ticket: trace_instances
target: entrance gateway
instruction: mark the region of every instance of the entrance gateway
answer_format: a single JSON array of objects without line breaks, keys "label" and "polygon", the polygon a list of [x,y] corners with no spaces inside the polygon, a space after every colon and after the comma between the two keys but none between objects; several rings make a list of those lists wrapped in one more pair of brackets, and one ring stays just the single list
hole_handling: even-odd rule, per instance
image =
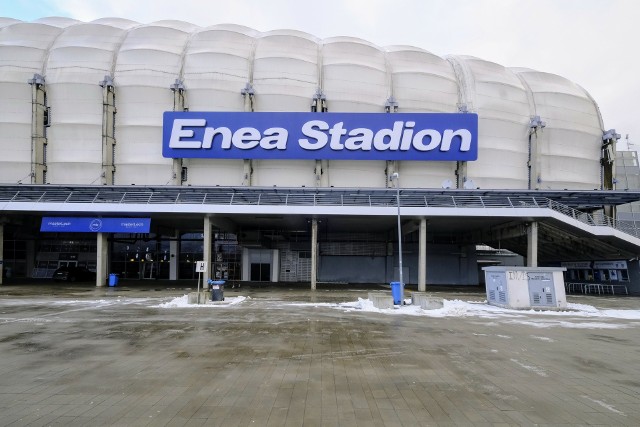
[{"label": "entrance gateway", "polygon": [[[16,266],[19,259],[36,261],[13,277],[38,277],[33,272],[55,270],[59,261],[78,261],[78,265],[97,271],[101,263],[105,279],[112,273],[119,274],[121,279],[195,279],[194,260],[210,261],[211,279],[311,282],[315,270],[317,283],[388,283],[397,280],[396,190],[392,189],[345,189],[239,188],[79,187],[31,186],[29,195],[34,201],[6,202],[4,206],[21,210],[23,223],[20,227],[4,225],[5,265]],[[476,242],[512,249],[518,255],[536,247],[527,244],[536,233],[526,231],[532,216],[539,216],[537,237],[542,241],[541,248],[560,247],[566,257],[584,257],[586,244],[591,244],[593,257],[602,259],[613,250],[599,238],[573,237],[571,227],[595,227],[579,220],[582,216],[549,198],[561,196],[564,192],[533,192],[517,195],[499,191],[449,190],[409,190],[401,190],[404,283],[419,286],[423,277],[435,285],[477,285],[479,281],[477,266],[480,260],[493,263],[519,259],[519,265],[527,265],[522,256],[498,257],[487,253],[482,260]],[[146,210],[146,217],[99,217],[103,224],[118,218],[135,223],[148,219],[149,233],[74,231],[40,232],[42,219],[37,212],[48,209],[47,197],[72,200],[77,195],[90,200],[111,198],[117,201],[144,198],[150,202],[141,207],[121,202],[110,204],[109,210],[125,213],[137,209]],[[609,278],[628,278],[629,293],[633,293],[638,277],[638,261],[632,259],[637,239],[632,236],[621,238],[621,233],[609,226],[597,226],[598,233],[610,231],[611,239],[619,239],[615,249],[625,258],[626,268],[607,273]],[[105,209],[105,203],[55,204],[58,209]],[[70,228],[73,222],[80,220],[90,223],[95,217],[75,217],[67,215],[53,221]],[[542,250],[537,258],[544,265],[554,261],[553,254]],[[598,263],[589,268],[614,270],[624,265]],[[558,213],[566,216],[566,225],[559,228]],[[14,194],[24,194],[24,186],[16,186]],[[553,224],[546,224],[545,215],[553,216]],[[487,231],[474,241],[476,230]],[[176,200],[172,205],[154,201]],[[515,224],[524,224],[505,229],[503,224]],[[506,201],[509,206],[490,208],[486,206],[499,206]],[[211,213],[193,213],[194,208]],[[52,219],[45,217],[45,228]]]}]

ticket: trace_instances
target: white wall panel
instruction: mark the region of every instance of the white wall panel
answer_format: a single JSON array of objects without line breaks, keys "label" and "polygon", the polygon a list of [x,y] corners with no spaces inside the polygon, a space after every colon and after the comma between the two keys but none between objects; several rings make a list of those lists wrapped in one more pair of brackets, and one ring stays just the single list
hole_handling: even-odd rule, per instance
[{"label": "white wall panel", "polygon": [[467,179],[471,179],[479,188],[504,188],[527,189],[529,185],[529,173],[528,166],[529,150],[528,125],[532,114],[527,96],[527,89],[513,72],[498,64],[472,57],[454,57],[463,63],[472,76],[473,87],[467,89],[473,91],[473,105],[467,106],[479,115],[478,160],[467,163]]},{"label": "white wall panel", "polygon": [[184,166],[188,167],[188,183],[192,185],[215,186],[239,186],[243,185],[244,176],[243,164],[242,160],[219,160],[197,159],[185,159]]},{"label": "white wall panel", "polygon": [[560,76],[526,69],[513,70],[525,81],[530,88],[536,105],[536,113],[547,123],[540,136],[541,180],[541,189],[599,189],[601,184],[600,148],[602,143],[602,131],[599,113],[595,104],[582,88]]},{"label": "white wall panel", "polygon": [[[240,92],[250,80],[251,64],[250,59],[253,55],[255,40],[253,36],[256,32],[245,27],[230,25],[219,25],[199,30],[191,38],[184,58],[184,82],[186,89],[187,106],[192,111],[244,111],[244,100]],[[244,176],[243,160],[187,159],[183,163],[188,169],[188,185],[209,185],[238,186],[242,185]]]},{"label": "white wall panel", "polygon": [[[327,98],[328,110],[332,112],[374,112],[379,113],[384,111],[384,105],[390,94],[390,80],[387,70],[384,52],[374,45],[359,39],[344,37],[337,37],[325,40],[322,46],[322,88]],[[331,160],[328,165],[329,184],[336,187],[355,187],[359,186],[372,187],[386,185],[385,169],[386,165],[384,161],[341,161]]]},{"label": "white wall panel", "polygon": [[19,181],[30,184],[31,162],[31,127],[32,107],[31,102],[32,94],[31,87],[27,82],[35,73],[42,74],[47,50],[61,31],[60,27],[36,23],[24,23],[19,21],[5,24],[0,30],[0,152],[4,153],[0,159],[0,183],[15,183]]},{"label": "white wall panel", "polygon": [[[600,188],[601,119],[594,102],[583,89],[559,76],[523,69],[509,69],[477,58],[457,56],[446,60],[420,48],[393,46],[382,49],[366,41],[342,36],[321,41],[311,35],[290,29],[263,33],[238,25],[219,25],[203,28],[179,21],[161,21],[146,25],[118,18],[103,18],[90,23],[55,17],[28,23],[0,17],[0,150],[8,155],[0,159],[0,182],[17,182],[31,171],[31,89],[27,82],[36,72],[45,76],[52,122],[47,131],[48,182],[90,184],[101,173],[102,90],[97,83],[113,72],[116,91],[116,184],[164,185],[172,179],[173,161],[161,155],[162,113],[174,109],[173,94],[169,88],[177,78],[183,80],[186,91],[185,105],[192,111],[244,111],[245,105],[240,91],[249,81],[254,85],[254,111],[309,111],[314,90],[322,87],[330,112],[382,112],[387,98],[393,94],[401,112],[455,112],[462,101],[479,114],[479,161],[467,163],[467,176],[482,188],[528,188],[528,126],[531,116],[538,115],[548,124],[539,134],[541,188]],[[315,186],[314,161],[285,161],[255,160],[253,164],[253,186]],[[330,161],[328,171],[329,184],[338,187],[385,187],[385,161]],[[190,185],[242,185],[245,173],[243,160],[184,159]],[[456,162],[406,162],[398,162],[403,187],[439,187],[444,179],[455,181]]]},{"label": "white wall panel", "polygon": [[322,87],[327,97],[328,109],[332,112],[383,112],[385,103],[390,94],[389,79],[386,67],[384,52],[374,45],[359,39],[343,37],[326,39],[322,46]]},{"label": "white wall panel", "polygon": [[[448,113],[457,111],[458,97],[458,90],[456,78],[452,68],[446,60],[422,49],[405,46],[394,46],[386,48],[386,55],[392,79],[392,95],[398,103],[398,112],[443,112]],[[402,185],[406,187],[440,188],[443,181],[450,180],[455,183],[456,162],[428,162],[400,161],[398,165]]]},{"label": "white wall panel", "polygon": [[[132,86],[122,88],[118,87],[116,94],[116,103],[118,107],[116,118],[115,179],[116,183],[125,185],[130,183],[164,185],[169,181],[173,174],[172,165],[172,160],[162,157],[162,113],[173,109],[173,98],[170,89]],[[153,165],[154,173],[143,174],[139,171]],[[138,179],[148,179],[153,178],[156,180],[143,182]],[[161,174],[158,170],[165,170]]]},{"label": "white wall panel", "polygon": [[[310,111],[311,99],[319,86],[318,63],[318,39],[305,33],[287,30],[267,32],[256,40],[253,68],[253,86],[255,90],[255,111],[278,111],[305,112]],[[253,171],[252,184],[259,186],[275,186],[315,187],[315,160],[252,160]]]},{"label": "white wall panel", "polygon": [[441,188],[444,181],[449,180],[453,183],[453,188],[455,188],[455,172],[456,162],[422,161],[404,161],[400,162],[399,171],[401,187],[406,188]]},{"label": "white wall panel", "polygon": [[336,187],[386,187],[386,177],[385,173],[386,163],[383,161],[345,161],[335,160],[329,162],[329,185]]},{"label": "white wall panel", "polygon": [[173,96],[170,87],[180,75],[182,64],[182,57],[192,26],[180,22],[166,21],[130,29],[119,50],[115,67],[116,105],[117,109],[116,124],[115,184],[143,184],[164,185],[171,180],[173,175],[172,160],[162,157],[162,113],[173,109]]},{"label": "white wall panel", "polygon": [[315,187],[315,160],[252,160],[254,170],[252,184],[258,186],[298,187]]},{"label": "white wall panel", "polygon": [[253,83],[256,93],[255,111],[309,111],[312,97],[319,85],[318,64],[318,54],[319,50],[317,40],[311,36],[303,33],[288,31],[281,31],[268,33],[257,39],[253,68]]},{"label": "white wall panel", "polygon": [[455,75],[449,63],[444,59],[424,50],[412,47],[402,46],[387,47],[386,54],[390,70],[392,74],[393,95],[399,105],[399,111],[422,112],[456,112],[458,100],[458,89]]}]

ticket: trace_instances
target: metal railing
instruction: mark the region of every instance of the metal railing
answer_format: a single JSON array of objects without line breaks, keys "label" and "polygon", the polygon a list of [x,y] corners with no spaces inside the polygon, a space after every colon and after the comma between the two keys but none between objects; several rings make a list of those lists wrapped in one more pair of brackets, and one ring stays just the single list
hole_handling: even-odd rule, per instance
[{"label": "metal railing", "polygon": [[[246,205],[265,206],[328,206],[351,207],[396,207],[395,189],[282,189],[258,188],[244,189],[217,187],[213,188],[130,188],[126,187],[88,188],[41,187],[21,189],[10,187],[0,187],[0,202],[62,203],[67,204],[75,203],[150,204]],[[403,189],[400,194],[400,207],[412,207],[473,209],[494,208],[516,209],[525,208],[543,208],[552,210],[589,226],[607,226],[636,237],[640,237],[640,229],[631,221],[620,221],[602,214],[591,214],[580,211],[545,197],[522,195],[487,194],[481,195],[467,195],[433,193],[427,190]]]}]

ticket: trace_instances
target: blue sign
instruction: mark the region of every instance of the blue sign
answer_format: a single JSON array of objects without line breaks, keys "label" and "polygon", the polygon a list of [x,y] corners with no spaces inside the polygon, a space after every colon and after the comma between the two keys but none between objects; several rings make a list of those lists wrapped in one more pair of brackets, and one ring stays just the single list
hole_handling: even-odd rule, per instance
[{"label": "blue sign", "polygon": [[102,218],[80,217],[43,217],[40,232],[81,232],[96,233],[100,232],[119,233],[149,233],[150,227],[150,218]]},{"label": "blue sign", "polygon": [[263,112],[259,113],[239,112],[165,112],[163,118],[163,156],[167,158],[265,159],[321,159],[344,160],[393,160],[472,161],[477,159],[478,145],[478,115],[469,113],[328,113]]}]

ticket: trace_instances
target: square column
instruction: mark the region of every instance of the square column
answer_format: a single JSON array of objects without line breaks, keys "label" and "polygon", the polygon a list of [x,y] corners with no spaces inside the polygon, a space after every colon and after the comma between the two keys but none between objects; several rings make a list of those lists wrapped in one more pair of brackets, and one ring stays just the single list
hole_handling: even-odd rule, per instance
[{"label": "square column", "polygon": [[179,274],[178,270],[180,253],[179,252],[180,244],[179,238],[180,234],[178,230],[176,233],[176,240],[171,240],[169,243],[169,250],[170,254],[169,265],[170,270],[169,275],[169,280],[177,280]]},{"label": "square column", "polygon": [[204,219],[203,244],[203,260],[205,261],[206,269],[205,278],[205,282],[207,277],[211,277],[212,270],[212,262],[211,264],[212,257],[212,253],[211,249],[212,245],[212,225],[210,216],[205,216]]},{"label": "square column", "polygon": [[317,245],[318,223],[317,219],[312,219],[312,224],[311,249],[311,289],[315,291],[317,284]]},{"label": "square column", "polygon": [[101,232],[97,233],[96,260],[96,286],[101,287],[107,285],[108,267],[108,242],[107,233]]},{"label": "square column", "polygon": [[538,267],[538,222],[533,222],[528,225],[527,230],[527,267]]},{"label": "square column", "polygon": [[418,291],[422,292],[426,292],[426,253],[427,221],[425,218],[421,218],[419,228],[419,247],[418,284]]},{"label": "square column", "polygon": [[3,258],[4,236],[4,225],[1,221],[0,224],[0,285],[4,284],[3,283],[4,262]]}]

